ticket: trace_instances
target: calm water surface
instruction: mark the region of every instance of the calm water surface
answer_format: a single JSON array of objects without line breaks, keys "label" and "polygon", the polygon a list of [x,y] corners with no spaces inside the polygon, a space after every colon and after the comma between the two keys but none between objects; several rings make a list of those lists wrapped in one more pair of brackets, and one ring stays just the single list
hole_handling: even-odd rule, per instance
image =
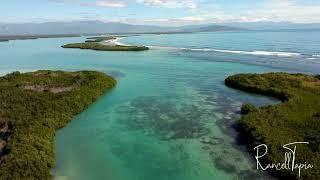
[{"label": "calm water surface", "polygon": [[29,71],[40,69],[84,70],[85,69],[102,71],[112,75],[118,80],[118,86],[110,93],[105,95],[85,111],[76,117],[64,128],[59,131],[56,137],[56,165],[52,171],[55,179],[78,180],[99,180],[103,179],[116,180],[204,180],[263,178],[255,172],[255,165],[250,156],[243,151],[242,147],[235,145],[233,133],[226,126],[239,118],[236,113],[243,102],[250,102],[260,105],[278,102],[273,99],[248,94],[225,87],[223,81],[229,75],[245,72],[259,72],[282,71],[314,73],[320,73],[319,57],[320,33],[316,32],[305,34],[298,32],[285,33],[281,32],[230,32],[228,33],[212,33],[154,36],[149,35],[124,38],[122,42],[132,44],[145,44],[153,47],[150,51],[140,52],[99,52],[87,50],[67,49],[59,48],[65,43],[81,41],[85,38],[71,38],[13,41],[0,43],[0,73],[5,74],[14,70]]}]

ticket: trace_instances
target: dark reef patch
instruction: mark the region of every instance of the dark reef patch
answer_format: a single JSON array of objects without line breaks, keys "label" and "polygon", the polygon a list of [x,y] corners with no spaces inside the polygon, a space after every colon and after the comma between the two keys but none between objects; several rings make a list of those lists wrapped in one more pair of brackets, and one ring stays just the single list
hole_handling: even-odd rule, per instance
[{"label": "dark reef patch", "polygon": [[217,168],[226,172],[230,174],[232,174],[236,173],[237,169],[235,165],[226,161],[222,158],[215,158],[214,161],[215,167],[217,167]]},{"label": "dark reef patch", "polygon": [[130,114],[129,119],[123,119],[130,129],[135,130],[142,130],[146,132],[157,136],[162,139],[166,140],[173,139],[194,138],[198,138],[208,134],[210,131],[206,126],[207,120],[206,118],[209,112],[207,112],[199,106],[185,102],[180,102],[177,106],[176,102],[161,100],[156,97],[139,97],[133,101],[128,104],[118,108],[116,111],[118,113],[126,113]]}]

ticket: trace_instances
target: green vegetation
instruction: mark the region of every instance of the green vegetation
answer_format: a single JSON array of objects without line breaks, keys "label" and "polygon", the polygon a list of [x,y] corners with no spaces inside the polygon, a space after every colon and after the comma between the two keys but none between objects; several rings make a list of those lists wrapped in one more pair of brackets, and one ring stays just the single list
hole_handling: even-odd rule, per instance
[{"label": "green vegetation", "polygon": [[76,115],[85,109],[99,97],[116,85],[116,81],[113,78],[102,73],[91,71],[68,72],[56,71],[39,71],[35,72],[22,74],[18,72],[12,73],[0,78],[0,176],[1,180],[39,179],[43,180],[47,179],[51,179],[50,171],[54,164],[54,138],[56,130],[63,127]]},{"label": "green vegetation", "polygon": [[92,43],[78,43],[68,44],[61,47],[66,48],[71,48],[86,49],[90,49],[100,51],[142,51],[147,50],[150,48],[143,46],[131,46],[113,45],[104,45],[99,43],[95,43],[91,42]]},{"label": "green vegetation", "polygon": [[[275,73],[269,73],[265,74],[240,74],[228,77],[225,81],[226,85],[231,87],[249,92],[275,97],[284,102],[276,105],[267,106],[256,108],[251,105],[243,105],[242,111],[243,115],[240,121],[240,127],[249,138],[248,142],[249,146],[252,151],[255,146],[263,143],[268,145],[269,150],[266,158],[263,163],[273,163],[284,162],[284,153],[287,152],[282,146],[289,143],[296,142],[309,142],[309,145],[297,145],[295,164],[302,163],[313,164],[314,168],[306,170],[301,170],[301,179],[320,179],[320,86],[319,76],[315,76],[299,74]],[[269,172],[280,177],[290,177],[298,180],[298,170],[293,171],[287,170],[276,171],[274,170]]]},{"label": "green vegetation", "polygon": [[64,48],[69,48],[86,49],[90,49],[100,51],[140,51],[149,50],[149,48],[144,46],[131,46],[117,45],[110,43],[108,43],[104,44],[100,42],[111,40],[113,40],[119,37],[126,37],[124,36],[108,36],[104,37],[103,36],[99,37],[92,37],[86,38],[89,40],[87,40],[83,43],[74,43],[61,46]]},{"label": "green vegetation", "polygon": [[113,40],[117,38],[115,37],[109,36],[111,37],[91,37],[86,39],[89,39],[85,41],[86,43],[95,42],[101,42],[109,40]]},{"label": "green vegetation", "polygon": [[105,36],[107,37],[101,36],[97,36],[99,37],[92,37],[86,38],[89,40],[84,41],[89,43],[92,42],[101,42],[111,40],[113,40],[120,37],[127,37],[125,36]]},{"label": "green vegetation", "polygon": [[4,41],[17,40],[27,40],[31,39],[48,38],[54,38],[71,37],[80,37],[80,35],[72,34],[61,34],[59,35],[14,35],[4,36],[0,36],[0,42]]},{"label": "green vegetation", "polygon": [[248,114],[248,113],[257,111],[257,109],[254,105],[250,104],[243,104],[241,108],[241,114]]}]

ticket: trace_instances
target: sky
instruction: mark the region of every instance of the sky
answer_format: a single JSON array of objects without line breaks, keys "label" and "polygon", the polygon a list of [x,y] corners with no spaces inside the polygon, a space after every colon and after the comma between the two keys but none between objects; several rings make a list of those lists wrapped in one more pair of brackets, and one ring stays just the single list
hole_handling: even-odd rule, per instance
[{"label": "sky", "polygon": [[97,20],[107,22],[119,22],[132,24],[155,25],[176,26],[194,24],[217,23],[242,22],[262,22],[260,21],[307,23],[320,23],[320,0],[3,0],[0,4],[0,23],[7,23],[45,22],[60,21]]}]

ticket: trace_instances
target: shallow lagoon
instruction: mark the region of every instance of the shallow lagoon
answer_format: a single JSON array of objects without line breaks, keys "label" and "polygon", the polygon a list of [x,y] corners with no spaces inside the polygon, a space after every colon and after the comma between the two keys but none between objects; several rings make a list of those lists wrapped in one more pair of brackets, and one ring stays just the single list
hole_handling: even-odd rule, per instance
[{"label": "shallow lagoon", "polygon": [[[52,172],[56,179],[75,179],[79,180],[98,179],[127,180],[170,180],[174,179],[178,180],[239,179],[259,177],[255,170],[255,165],[250,156],[243,151],[243,147],[235,145],[234,132],[228,128],[229,124],[237,120],[238,116],[237,112],[241,104],[248,101],[260,105],[278,102],[273,99],[248,94],[227,88],[223,83],[225,77],[232,74],[244,72],[296,71],[303,63],[303,71],[312,72],[319,72],[318,64],[314,63],[310,66],[306,59],[285,57],[263,56],[210,52],[188,51],[170,48],[157,48],[144,52],[101,52],[59,48],[62,44],[81,41],[85,38],[60,38],[49,39],[14,41],[0,43],[0,70],[2,74],[16,70],[25,71],[45,69],[81,70],[86,69],[103,71],[116,77],[119,85],[110,93],[100,99],[88,109],[79,115],[67,126],[58,132],[56,140],[56,165]],[[152,39],[149,35],[123,39],[124,43],[138,44],[148,40],[152,43]],[[182,42],[177,35],[169,35],[160,38],[168,38],[168,43],[176,38],[180,44],[188,44]],[[193,42],[195,34],[189,40],[185,34],[185,41]],[[161,46],[157,41],[153,41],[155,46]],[[220,36],[226,36],[226,44],[228,39],[227,33]],[[219,36],[212,33],[212,37]],[[200,34],[198,38],[204,36]]]}]

